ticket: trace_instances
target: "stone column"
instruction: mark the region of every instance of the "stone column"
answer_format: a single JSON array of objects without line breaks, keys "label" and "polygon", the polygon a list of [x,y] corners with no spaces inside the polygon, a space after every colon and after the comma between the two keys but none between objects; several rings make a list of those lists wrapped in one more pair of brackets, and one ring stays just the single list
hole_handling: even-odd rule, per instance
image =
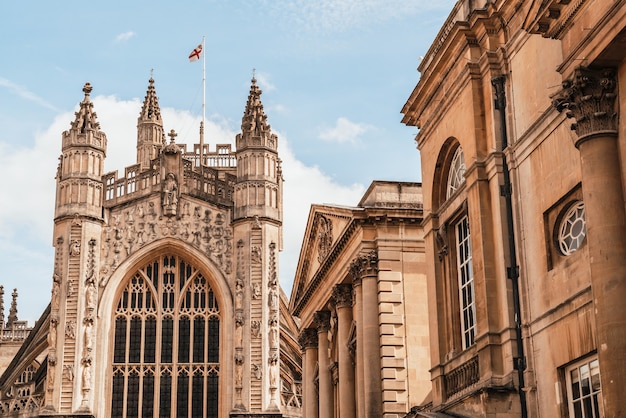
[{"label": "stone column", "polygon": [[356,414],[355,401],[355,388],[354,369],[348,346],[348,342],[350,330],[352,323],[352,284],[337,284],[333,289],[332,298],[336,307],[338,322],[337,340],[336,340],[338,355],[339,377],[339,416],[342,418],[355,418]]},{"label": "stone column", "polygon": [[563,81],[563,90],[554,97],[553,104],[559,111],[566,110],[567,117],[576,118],[572,126],[578,137],[575,144],[581,154],[582,187],[587,227],[587,241],[590,261],[591,279],[596,328],[596,336],[605,416],[610,417],[626,416],[626,403],[622,400],[626,383],[626,278],[626,214],[624,210],[624,197],[619,157],[616,100],[616,77],[614,69],[593,70],[582,68],[576,70],[572,80]]},{"label": "stone column", "polygon": [[364,370],[366,366],[363,360],[363,345],[362,341],[363,335],[363,314],[362,291],[362,282],[360,277],[353,277],[353,317],[356,323],[356,336],[357,340],[356,345],[356,360],[355,364],[356,382],[356,409],[357,416],[362,416],[365,409],[364,381]]},{"label": "stone column", "polygon": [[318,418],[318,398],[316,394],[315,383],[315,372],[318,355],[317,344],[318,338],[316,329],[311,328],[305,328],[299,336],[299,343],[301,347],[303,355],[302,361],[303,369],[303,407],[302,409],[304,418]]},{"label": "stone column", "polygon": [[363,363],[365,364],[362,377],[364,397],[365,397],[363,417],[375,417],[382,416],[381,356],[378,300],[378,258],[376,252],[372,250],[369,254],[357,257],[351,264],[350,270],[352,277],[360,279],[362,283],[362,334],[359,338],[358,346],[362,346]]},{"label": "stone column", "polygon": [[317,311],[314,316],[313,320],[317,328],[318,336],[318,361],[319,401],[319,418],[333,418],[333,411],[334,405],[332,379],[330,371],[330,362],[328,354],[328,332],[330,328],[330,311],[325,310],[323,311]]}]

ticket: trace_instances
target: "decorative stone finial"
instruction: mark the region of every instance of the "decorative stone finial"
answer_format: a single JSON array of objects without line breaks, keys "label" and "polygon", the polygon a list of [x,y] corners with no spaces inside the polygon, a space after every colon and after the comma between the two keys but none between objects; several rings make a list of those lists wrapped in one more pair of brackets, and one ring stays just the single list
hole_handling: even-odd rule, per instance
[{"label": "decorative stone finial", "polygon": [[17,311],[18,313],[17,306],[17,298],[18,296],[17,289],[14,289],[12,293],[12,300],[8,318],[7,321],[7,327],[11,327],[12,326],[14,322],[18,320]]},{"label": "decorative stone finial", "polygon": [[85,94],[85,96],[89,96],[90,94],[93,89],[90,83],[88,82],[86,82],[82,90]]}]

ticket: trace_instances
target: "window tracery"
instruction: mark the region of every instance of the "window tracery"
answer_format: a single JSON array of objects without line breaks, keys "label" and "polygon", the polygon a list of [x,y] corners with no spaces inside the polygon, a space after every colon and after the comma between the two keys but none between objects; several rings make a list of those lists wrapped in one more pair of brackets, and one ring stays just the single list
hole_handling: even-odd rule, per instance
[{"label": "window tracery", "polygon": [[173,416],[218,417],[220,311],[216,298],[208,281],[195,266],[176,256],[166,255],[153,260],[135,273],[128,281],[119,298],[115,312],[112,371],[111,417],[169,417]]},{"label": "window tracery", "polygon": [[464,175],[466,170],[463,151],[459,145],[456,150],[453,156],[449,171],[447,183],[446,194],[446,199],[450,198],[463,183],[464,183],[465,179]]},{"label": "window tracery", "polygon": [[578,249],[582,244],[586,235],[586,223],[584,202],[578,201],[569,207],[567,211],[564,215],[559,225],[558,240],[559,249],[564,256],[570,255]]}]

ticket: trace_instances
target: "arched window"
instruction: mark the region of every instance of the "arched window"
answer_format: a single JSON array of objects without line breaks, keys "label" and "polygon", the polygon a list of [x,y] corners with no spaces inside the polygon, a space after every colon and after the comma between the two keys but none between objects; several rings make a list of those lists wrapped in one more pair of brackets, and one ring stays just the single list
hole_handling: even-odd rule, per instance
[{"label": "arched window", "polygon": [[562,217],[559,225],[558,238],[559,249],[563,255],[570,255],[580,248],[586,235],[586,224],[584,203],[581,201],[577,201],[569,207],[567,211]]},{"label": "arched window", "polygon": [[115,331],[113,344],[111,410],[111,417],[218,417],[218,404],[220,313],[216,298],[208,281],[194,266],[177,256],[167,255],[155,259],[136,272],[128,281],[119,298],[114,314]]},{"label": "arched window", "polygon": [[446,199],[450,198],[459,187],[464,183],[465,179],[464,175],[466,170],[464,159],[464,155],[461,147],[459,146],[456,150],[452,159],[449,171],[447,183],[446,194]]}]

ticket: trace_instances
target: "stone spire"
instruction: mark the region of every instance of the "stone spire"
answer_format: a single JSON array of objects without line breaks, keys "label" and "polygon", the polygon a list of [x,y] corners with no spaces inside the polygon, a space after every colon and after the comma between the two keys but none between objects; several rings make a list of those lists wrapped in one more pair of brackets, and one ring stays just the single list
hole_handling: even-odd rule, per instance
[{"label": "stone spire", "polygon": [[255,145],[268,146],[275,149],[276,143],[276,136],[272,134],[270,126],[267,122],[267,117],[265,114],[261,100],[262,90],[256,85],[256,78],[253,77],[251,81],[251,87],[242,119],[241,130],[242,133],[237,136],[237,148],[240,149],[247,146]]},{"label": "stone spire", "polygon": [[159,152],[165,143],[165,139],[161,114],[153,78],[149,78],[149,84],[138,120],[137,130],[137,163],[141,164],[142,170],[150,167],[150,161],[158,156]]},{"label": "stone spire", "polygon": [[1,284],[0,287],[0,329],[4,328],[4,288]]},{"label": "stone spire", "polygon": [[75,113],[75,120],[71,124],[71,130],[76,131],[77,133],[84,134],[88,132],[86,131],[100,132],[100,126],[96,119],[97,119],[97,115],[93,110],[93,104],[90,99],[90,94],[93,88],[88,81],[84,86],[83,89],[85,96],[80,105],[79,111]]},{"label": "stone spire", "polygon": [[18,297],[17,289],[14,289],[12,293],[12,300],[8,318],[7,323],[7,328],[8,328],[12,327],[13,323],[18,320],[17,311],[17,295]]}]

